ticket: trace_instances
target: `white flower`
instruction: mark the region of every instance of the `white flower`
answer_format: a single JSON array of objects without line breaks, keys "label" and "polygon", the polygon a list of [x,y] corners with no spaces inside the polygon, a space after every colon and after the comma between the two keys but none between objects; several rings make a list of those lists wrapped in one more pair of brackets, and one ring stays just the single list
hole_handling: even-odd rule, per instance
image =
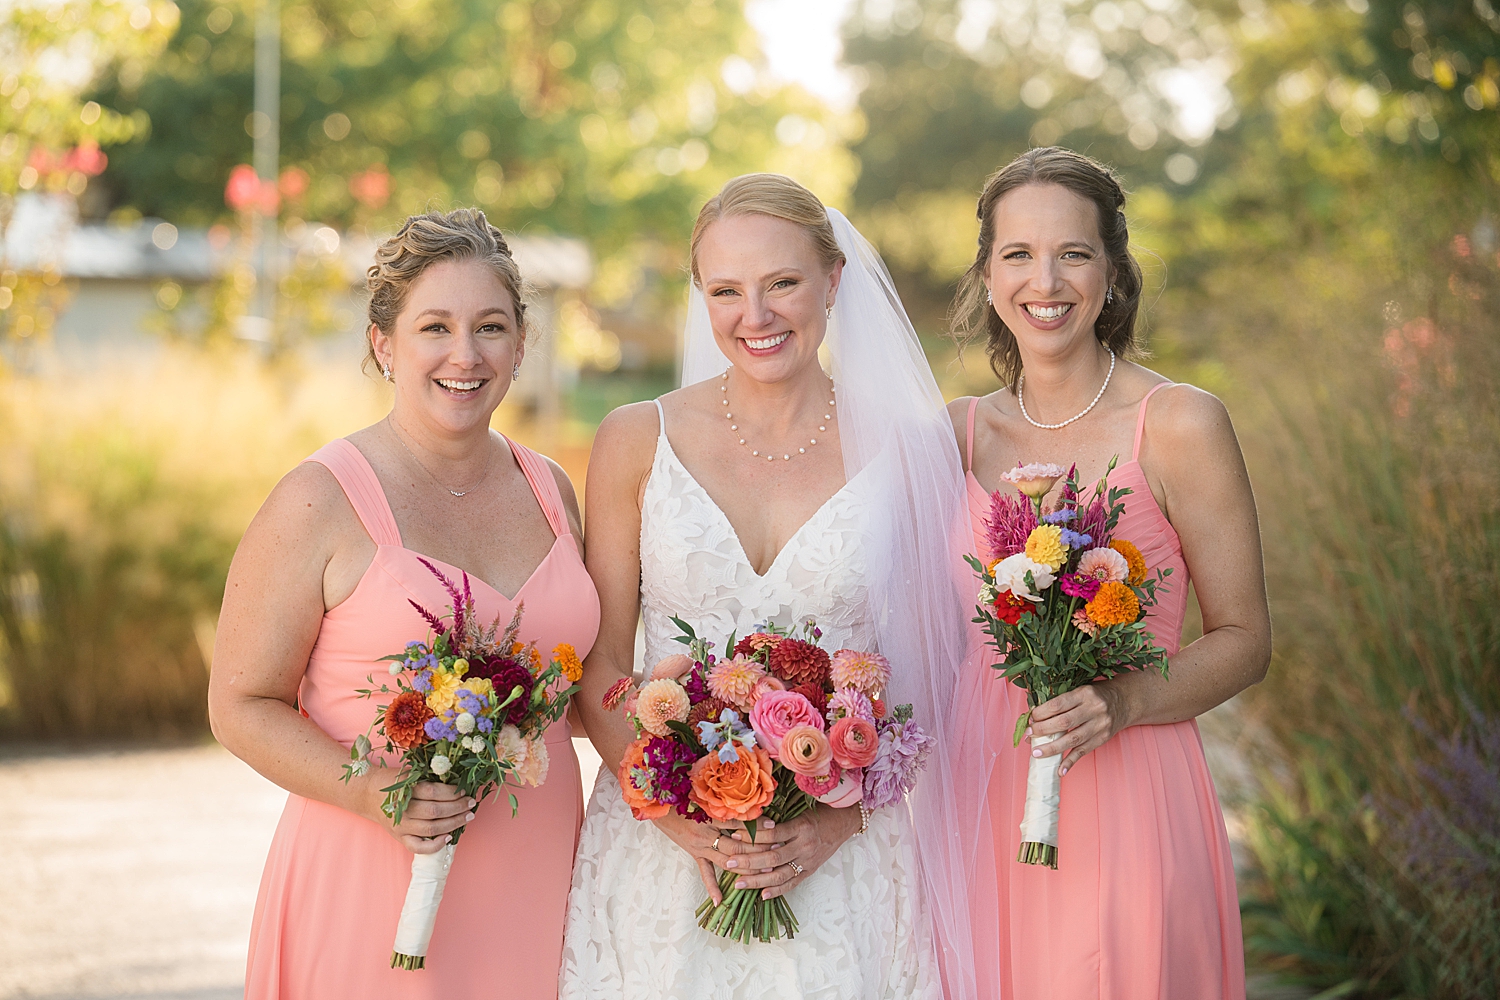
[{"label": "white flower", "polygon": [[496,743],[497,755],[501,763],[518,768],[524,763],[527,746],[517,727],[508,724],[501,727],[497,735]]},{"label": "white flower", "polygon": [[527,749],[525,762],[517,769],[517,775],[521,780],[534,787],[541,785],[546,780],[549,768],[550,758],[544,743],[539,737],[526,741]]},{"label": "white flower", "polygon": [[986,605],[990,605],[994,604],[998,597],[998,591],[992,584],[985,583],[980,586],[978,594],[978,603]]},{"label": "white flower", "polygon": [[998,591],[1009,591],[1017,597],[1033,601],[1041,601],[1041,596],[1031,592],[1026,583],[1025,574],[1030,571],[1037,590],[1045,590],[1053,584],[1055,578],[1053,572],[1047,565],[1033,561],[1023,553],[1017,553],[999,562],[994,568],[995,584]]},{"label": "white flower", "polygon": [[462,712],[455,718],[455,726],[460,734],[468,734],[473,732],[475,728],[476,722],[474,715],[468,712]]},{"label": "white flower", "polygon": [[361,777],[368,773],[370,769],[370,761],[362,758],[355,761],[351,766],[351,772],[354,777]]},{"label": "white flower", "polygon": [[451,767],[451,763],[448,757],[442,754],[434,755],[431,764],[431,769],[434,774],[441,776],[447,773]]},{"label": "white flower", "polygon": [[388,668],[390,676],[397,676],[404,670],[404,661],[393,661]]}]

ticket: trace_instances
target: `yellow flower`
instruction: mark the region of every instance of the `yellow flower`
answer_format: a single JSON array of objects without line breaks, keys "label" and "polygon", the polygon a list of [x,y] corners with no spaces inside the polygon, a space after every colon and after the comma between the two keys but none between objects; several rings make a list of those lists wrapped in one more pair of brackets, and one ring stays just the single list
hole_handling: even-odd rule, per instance
[{"label": "yellow flower", "polygon": [[1126,560],[1129,568],[1128,581],[1131,585],[1140,585],[1145,581],[1147,574],[1147,568],[1143,555],[1133,543],[1123,539],[1117,539],[1109,543],[1109,547],[1123,556]]},{"label": "yellow flower", "polygon": [[1025,555],[1033,561],[1047,566],[1055,572],[1060,568],[1067,559],[1068,549],[1061,539],[1061,527],[1054,525],[1038,525],[1028,536],[1025,548]]},{"label": "yellow flower", "polygon": [[490,679],[481,677],[467,679],[462,683],[461,687],[470,691],[482,699],[487,699],[493,693],[493,686]]},{"label": "yellow flower", "polygon": [[427,705],[439,718],[455,704],[456,694],[462,683],[461,679],[457,674],[446,672],[434,672],[432,678],[433,689],[427,696]]},{"label": "yellow flower", "polygon": [[573,645],[568,643],[562,643],[555,647],[552,653],[553,657],[559,664],[566,679],[571,683],[576,683],[582,678],[582,664]]},{"label": "yellow flower", "polygon": [[1100,588],[1093,600],[1089,601],[1084,609],[1089,620],[1098,626],[1106,626],[1133,623],[1139,615],[1139,602],[1133,590],[1122,582],[1106,582]]},{"label": "yellow flower", "polygon": [[451,669],[456,676],[463,677],[467,672],[469,668],[468,661],[463,658],[459,658],[454,661]]}]

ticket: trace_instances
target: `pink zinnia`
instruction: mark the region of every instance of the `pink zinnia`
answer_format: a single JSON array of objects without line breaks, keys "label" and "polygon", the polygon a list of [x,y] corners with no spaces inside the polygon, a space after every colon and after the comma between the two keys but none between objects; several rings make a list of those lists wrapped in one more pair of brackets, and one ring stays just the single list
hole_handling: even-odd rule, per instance
[{"label": "pink zinnia", "polygon": [[1129,565],[1125,557],[1113,549],[1106,547],[1088,549],[1080,557],[1076,573],[1080,576],[1091,577],[1100,583],[1125,581],[1129,574]]}]

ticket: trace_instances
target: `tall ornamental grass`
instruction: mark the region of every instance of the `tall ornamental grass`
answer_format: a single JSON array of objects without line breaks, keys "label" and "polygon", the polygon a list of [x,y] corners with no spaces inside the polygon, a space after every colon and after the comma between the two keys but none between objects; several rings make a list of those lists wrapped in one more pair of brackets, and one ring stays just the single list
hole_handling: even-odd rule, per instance
[{"label": "tall ornamental grass", "polygon": [[1305,379],[1281,377],[1268,412],[1280,450],[1254,463],[1277,630],[1277,653],[1269,678],[1247,697],[1249,715],[1266,735],[1258,794],[1244,815],[1253,867],[1242,893],[1249,958],[1335,997],[1493,998],[1500,994],[1500,342],[1493,317],[1500,314],[1500,261],[1457,240],[1423,316],[1405,319],[1391,303],[1383,330],[1321,330],[1328,356],[1303,355]]},{"label": "tall ornamental grass", "polygon": [[10,375],[0,388],[0,738],[160,737],[204,732],[207,670],[229,559],[252,514],[281,475],[324,442],[378,419],[387,406],[385,389],[360,375],[354,364],[267,368],[243,356],[172,351],[87,374],[29,378]]}]

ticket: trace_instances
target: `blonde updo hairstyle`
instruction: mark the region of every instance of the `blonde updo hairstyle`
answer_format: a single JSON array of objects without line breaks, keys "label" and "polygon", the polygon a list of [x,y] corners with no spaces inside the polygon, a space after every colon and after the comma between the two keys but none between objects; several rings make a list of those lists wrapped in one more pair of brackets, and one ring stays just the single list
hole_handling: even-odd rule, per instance
[{"label": "blonde updo hairstyle", "polygon": [[[393,334],[396,321],[406,303],[414,284],[429,267],[443,260],[474,260],[489,268],[512,297],[518,329],[523,337],[526,331],[524,294],[528,291],[503,234],[488,222],[481,209],[463,208],[446,213],[435,211],[410,217],[398,232],[377,247],[374,264],[366,270],[366,285],[370,296],[367,314],[370,327],[377,327],[388,336]],[[366,369],[380,367],[367,329]]]},{"label": "blonde updo hairstyle", "polygon": [[[1123,358],[1141,357],[1144,353],[1137,344],[1135,331],[1143,284],[1142,270],[1130,250],[1128,227],[1123,210],[1127,196],[1111,168],[1085,155],[1060,147],[1043,147],[1029,150],[992,175],[987,181],[976,205],[980,229],[976,258],[960,280],[950,316],[952,335],[961,348],[982,336],[993,371],[1013,392],[1022,368],[1021,354],[1014,334],[986,300],[986,277],[995,240],[994,208],[1000,199],[1012,191],[1030,184],[1058,184],[1096,207],[1104,252],[1112,271],[1112,301],[1106,301],[1093,328],[1098,341]],[[982,310],[983,322],[976,325],[973,317]]]},{"label": "blonde updo hairstyle", "polygon": [[811,191],[786,176],[772,173],[754,173],[733,178],[701,209],[694,226],[690,246],[691,277],[695,285],[702,286],[698,263],[700,246],[705,233],[711,224],[723,218],[758,214],[787,221],[802,228],[810,240],[816,255],[827,271],[846,258],[839,247],[824,205]]}]

